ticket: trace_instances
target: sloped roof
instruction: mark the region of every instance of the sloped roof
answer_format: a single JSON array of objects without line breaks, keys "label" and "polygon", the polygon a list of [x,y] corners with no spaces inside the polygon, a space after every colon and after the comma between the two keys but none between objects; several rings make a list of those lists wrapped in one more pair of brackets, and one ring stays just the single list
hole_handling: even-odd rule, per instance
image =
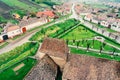
[{"label": "sloped roof", "polygon": [[58,67],[52,59],[47,55],[45,55],[38,63],[34,68],[33,66],[33,68],[30,72],[24,79],[25,80],[55,80],[55,79],[57,75],[57,67]]},{"label": "sloped roof", "polygon": [[120,63],[115,61],[112,61],[104,59],[96,58],[83,55],[71,55],[69,61],[65,66],[65,67],[63,71],[63,79],[78,80],[120,80]]},{"label": "sloped roof", "polygon": [[20,29],[20,27],[16,25],[12,25],[8,27],[5,29],[7,32],[13,31],[19,29]]},{"label": "sloped roof", "polygon": [[46,10],[48,11],[41,12],[37,12],[36,16],[38,17],[42,17],[40,16],[45,15],[49,17],[55,17],[55,15],[53,11]]},{"label": "sloped roof", "polygon": [[57,39],[53,38],[45,38],[41,46],[40,51],[40,52],[45,53],[51,56],[62,58],[66,60],[67,56],[68,52],[69,54],[69,49],[64,40]]}]

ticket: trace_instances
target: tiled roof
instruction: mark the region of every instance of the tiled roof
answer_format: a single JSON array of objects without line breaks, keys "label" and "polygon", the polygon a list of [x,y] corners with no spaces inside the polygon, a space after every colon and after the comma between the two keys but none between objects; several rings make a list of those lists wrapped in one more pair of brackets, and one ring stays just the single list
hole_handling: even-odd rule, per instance
[{"label": "tiled roof", "polygon": [[112,61],[104,59],[103,59],[92,57],[87,56],[83,55],[74,55],[74,54],[70,56],[69,61],[65,66],[64,70],[63,71],[63,79],[78,80],[120,80],[120,62]]},{"label": "tiled roof", "polygon": [[13,25],[8,27],[4,30],[8,32],[13,31],[19,29],[20,29],[20,27],[16,25]]},{"label": "tiled roof", "polygon": [[40,49],[40,52],[45,53],[51,56],[62,58],[66,60],[67,58],[67,54],[69,53],[69,49],[65,42],[62,40],[51,38],[45,38]]},{"label": "tiled roof", "polygon": [[57,69],[58,67],[52,59],[47,55],[45,55],[38,63],[37,65],[33,67],[33,68],[30,72],[24,79],[27,80],[55,80],[55,79],[57,76]]}]

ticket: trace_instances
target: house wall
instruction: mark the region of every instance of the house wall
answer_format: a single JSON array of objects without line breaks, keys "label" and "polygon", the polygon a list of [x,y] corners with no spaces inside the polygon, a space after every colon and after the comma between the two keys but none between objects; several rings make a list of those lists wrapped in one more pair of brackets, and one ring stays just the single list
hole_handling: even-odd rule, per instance
[{"label": "house wall", "polygon": [[109,27],[109,23],[104,21],[103,21],[100,23],[102,26]]},{"label": "house wall", "polygon": [[13,37],[22,33],[21,30],[22,29],[18,29],[16,30],[12,30],[14,31],[7,32],[7,34],[9,38],[13,38]]},{"label": "house wall", "polygon": [[88,21],[92,20],[91,19],[86,17],[86,15],[84,19]]},{"label": "house wall", "polygon": [[118,25],[114,26],[112,24],[111,29],[119,32],[120,32],[120,26],[116,26]]},{"label": "house wall", "polygon": [[98,21],[94,19],[92,19],[92,22],[98,24]]},{"label": "house wall", "polygon": [[[54,61],[56,64],[60,66],[61,70],[63,69],[65,64],[66,64],[67,60],[66,60],[62,58],[51,56],[50,56]],[[40,59],[44,57],[45,55],[45,53],[38,52],[36,56],[39,60]]]},{"label": "house wall", "polygon": [[57,65],[59,65],[61,69],[63,69],[65,64],[66,64],[66,60],[62,58],[51,56],[50,56],[54,61]]}]

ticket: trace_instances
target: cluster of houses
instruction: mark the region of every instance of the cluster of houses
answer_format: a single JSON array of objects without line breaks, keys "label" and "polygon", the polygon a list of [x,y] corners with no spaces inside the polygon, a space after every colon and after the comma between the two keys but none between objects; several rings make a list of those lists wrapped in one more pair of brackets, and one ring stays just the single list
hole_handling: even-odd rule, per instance
[{"label": "cluster of houses", "polygon": [[115,9],[113,13],[112,14],[112,10],[110,9],[106,10],[108,9],[93,8],[87,5],[81,4],[79,4],[75,6],[76,13],[80,15],[84,15],[85,16],[84,19],[85,20],[98,24],[103,26],[109,28],[118,32],[120,32],[120,18],[118,18],[118,9]]},{"label": "cluster of houses", "polygon": [[[10,38],[14,38],[12,37],[25,33],[26,31],[39,26],[44,24],[48,22],[53,20],[56,16],[54,12],[49,10],[42,12],[38,12],[36,13],[36,17],[25,16],[21,19],[19,20],[19,24],[13,24],[9,22],[8,23],[4,25],[4,29],[2,33],[1,31],[0,38],[0,42],[2,42]],[[20,18],[18,15],[17,19],[19,17]]]},{"label": "cluster of houses", "polygon": [[70,2],[66,2],[68,3],[64,3],[61,5],[57,5],[53,6],[53,7],[55,11],[56,12],[57,12],[62,15],[66,15],[71,13],[71,11],[72,3]]},{"label": "cluster of houses", "polygon": [[[120,74],[119,76],[120,70],[120,62],[113,61],[105,59],[97,58],[84,55],[71,54],[68,47],[64,41],[62,40],[51,38],[45,38],[36,56],[36,57],[38,60],[38,62],[25,77],[24,80],[57,80],[59,75],[59,78],[62,77],[62,80],[119,80],[120,78]],[[60,76],[60,71],[63,74],[61,75]]]}]

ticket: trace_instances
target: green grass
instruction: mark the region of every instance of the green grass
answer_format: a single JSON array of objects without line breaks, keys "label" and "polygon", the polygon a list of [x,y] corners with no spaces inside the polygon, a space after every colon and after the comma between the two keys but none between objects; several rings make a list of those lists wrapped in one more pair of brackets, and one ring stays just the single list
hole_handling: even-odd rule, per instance
[{"label": "green grass", "polygon": [[[84,27],[82,26],[78,26],[77,28],[68,33],[64,36],[63,35],[63,39],[73,40],[73,39],[77,40],[84,39],[90,39],[96,36],[96,34],[90,31]],[[88,36],[88,34],[89,34],[89,35]]]},{"label": "green grass", "polygon": [[71,52],[71,53],[75,54],[86,55],[95,57],[100,58],[108,59],[111,60],[120,61],[120,56],[116,56],[112,57],[110,55],[101,53],[101,55],[97,54],[99,53],[89,51],[88,53],[87,50],[76,49],[74,48],[70,48]]},{"label": "green grass", "polygon": [[[0,80],[23,80],[23,79],[30,70],[37,62],[38,61],[30,58],[28,58],[24,60],[14,65],[13,65],[7,69],[0,73]],[[16,71],[13,70],[14,68],[20,65],[20,64],[24,64],[24,66],[18,70]]]},{"label": "green grass", "polygon": [[37,9],[36,8],[31,6],[19,1],[20,0],[0,0],[2,1],[8,5],[12,7],[17,8],[17,7],[21,9],[26,10],[31,12],[32,11],[37,11]]},{"label": "green grass", "polygon": [[0,70],[1,70],[5,69],[14,64],[25,58],[29,56],[31,56],[35,55],[39,46],[39,44],[37,43],[26,43],[22,45],[18,47],[17,47],[13,50],[11,50],[11,51],[0,55]]}]

